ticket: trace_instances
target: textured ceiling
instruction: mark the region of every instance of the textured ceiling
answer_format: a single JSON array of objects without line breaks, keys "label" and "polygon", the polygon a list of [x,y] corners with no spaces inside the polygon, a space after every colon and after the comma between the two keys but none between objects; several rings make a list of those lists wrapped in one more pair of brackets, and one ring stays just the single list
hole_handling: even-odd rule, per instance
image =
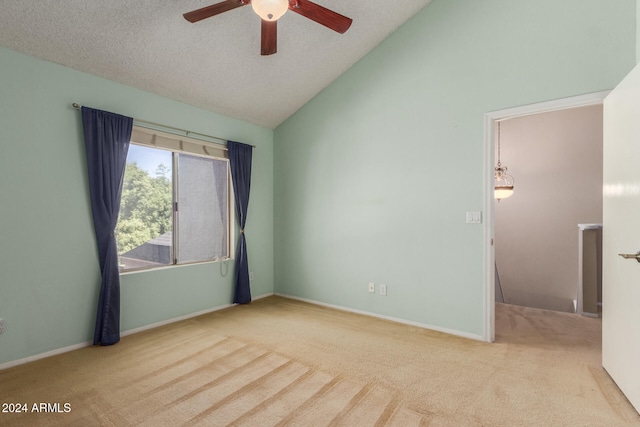
[{"label": "textured ceiling", "polygon": [[278,53],[270,56],[260,56],[260,19],[249,6],[244,6],[194,24],[187,22],[181,14],[218,2],[214,0],[107,0],[1,0],[0,5],[0,45],[79,70],[151,92],[214,112],[269,128],[275,128],[427,4],[431,0],[315,0],[321,5],[353,19],[352,27],[342,36],[296,13],[287,12],[278,22]]}]

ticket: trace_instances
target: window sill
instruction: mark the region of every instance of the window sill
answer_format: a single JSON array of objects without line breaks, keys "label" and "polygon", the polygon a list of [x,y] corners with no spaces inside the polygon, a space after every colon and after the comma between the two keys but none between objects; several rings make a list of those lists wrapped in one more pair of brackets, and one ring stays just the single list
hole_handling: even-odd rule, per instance
[{"label": "window sill", "polygon": [[235,259],[230,257],[226,258],[212,260],[192,262],[188,263],[166,265],[154,266],[137,268],[119,272],[119,276],[125,276],[139,273],[169,269],[198,265],[213,264],[222,263],[224,264]]}]

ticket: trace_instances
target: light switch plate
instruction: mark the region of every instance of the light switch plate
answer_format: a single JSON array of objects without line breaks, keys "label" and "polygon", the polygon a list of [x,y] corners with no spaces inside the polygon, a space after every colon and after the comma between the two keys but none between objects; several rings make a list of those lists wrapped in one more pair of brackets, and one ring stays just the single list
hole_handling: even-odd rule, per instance
[{"label": "light switch plate", "polygon": [[482,223],[482,215],[480,211],[474,211],[470,212],[466,212],[466,223],[471,224],[478,224]]}]

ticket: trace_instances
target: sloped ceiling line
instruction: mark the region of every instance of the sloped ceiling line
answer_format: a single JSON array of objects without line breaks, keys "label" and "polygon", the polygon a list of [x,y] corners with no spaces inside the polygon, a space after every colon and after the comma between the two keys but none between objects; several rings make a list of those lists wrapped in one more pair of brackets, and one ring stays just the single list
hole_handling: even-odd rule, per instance
[{"label": "sloped ceiling line", "polygon": [[257,125],[274,129],[432,0],[397,0],[393,2],[378,0],[317,0],[316,3],[353,19],[351,29],[341,35],[295,13],[287,13],[278,21],[278,53],[267,57],[260,55],[260,18],[248,7],[239,8],[194,24],[187,22],[181,14],[215,3],[215,0],[158,0],[91,2],[68,0],[33,2],[21,0],[3,0],[0,15],[0,45],[43,59]]}]

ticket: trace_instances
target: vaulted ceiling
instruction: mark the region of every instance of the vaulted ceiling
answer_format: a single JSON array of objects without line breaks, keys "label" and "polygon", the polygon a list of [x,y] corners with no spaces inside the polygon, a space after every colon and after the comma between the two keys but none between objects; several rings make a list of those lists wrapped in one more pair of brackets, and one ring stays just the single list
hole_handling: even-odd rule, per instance
[{"label": "vaulted ceiling", "polygon": [[224,115],[269,128],[275,128],[420,10],[431,0],[315,0],[318,4],[353,19],[352,27],[343,35],[289,11],[278,22],[278,45],[276,55],[260,56],[260,19],[249,6],[237,8],[194,24],[187,22],[181,14],[216,3],[220,0],[111,0],[107,1],[85,0],[2,0],[0,7],[0,45],[72,68],[160,95]]}]

